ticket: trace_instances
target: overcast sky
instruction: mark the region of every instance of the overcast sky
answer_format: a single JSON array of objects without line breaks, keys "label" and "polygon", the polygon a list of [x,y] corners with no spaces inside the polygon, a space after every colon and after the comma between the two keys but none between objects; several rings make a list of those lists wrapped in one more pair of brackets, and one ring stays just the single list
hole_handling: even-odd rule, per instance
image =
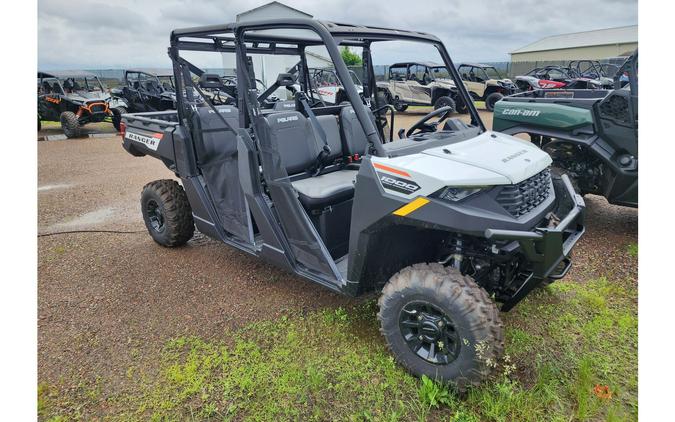
[{"label": "overcast sky", "polygon": [[[429,32],[440,37],[455,61],[509,61],[508,52],[549,35],[637,24],[637,0],[573,0],[557,1],[535,0],[374,0],[285,0],[286,4],[311,14],[318,19]],[[120,68],[136,66],[168,67],[170,63],[166,53],[170,31],[176,28],[233,22],[236,14],[269,2],[265,0],[133,0],[100,1],[96,0],[38,0],[38,62],[41,69],[86,69]],[[387,65],[387,56],[373,60]]]}]

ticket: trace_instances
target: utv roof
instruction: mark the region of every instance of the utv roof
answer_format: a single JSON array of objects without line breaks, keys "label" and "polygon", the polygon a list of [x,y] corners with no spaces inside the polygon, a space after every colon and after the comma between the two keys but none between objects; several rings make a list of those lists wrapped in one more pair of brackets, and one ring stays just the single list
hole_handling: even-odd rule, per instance
[{"label": "utv roof", "polygon": [[464,66],[469,66],[482,68],[489,67],[495,67],[492,65],[476,63],[461,63],[457,66],[459,67]]},{"label": "utv roof", "polygon": [[443,64],[432,62],[408,61],[410,62],[401,62],[390,65],[390,67],[402,66],[404,65],[417,64],[422,65],[428,67],[445,67],[445,65]]},{"label": "utv roof", "polygon": [[[307,36],[292,36],[285,32],[286,29],[302,29],[321,28],[326,30],[341,43],[348,45],[360,45],[367,41],[379,41],[399,39],[421,40],[431,42],[441,42],[436,36],[422,32],[340,23],[303,18],[294,18],[290,19],[276,19],[215,25],[178,29],[171,32],[171,40],[183,37],[210,39],[214,41],[234,41],[233,32],[240,28],[248,28],[250,32],[246,33],[246,41],[286,42],[307,45],[323,44],[320,38],[314,34]],[[274,32],[270,29],[279,31]]]},{"label": "utv roof", "polygon": [[155,76],[159,77],[168,76],[173,76],[173,72],[171,69],[153,68],[135,68],[131,69],[126,69],[125,72],[135,72],[146,73]]},{"label": "utv roof", "polygon": [[38,78],[49,78],[51,77],[56,78],[60,78],[64,79],[67,78],[90,77],[97,77],[97,75],[93,73],[82,70],[64,70],[60,71],[38,71]]}]

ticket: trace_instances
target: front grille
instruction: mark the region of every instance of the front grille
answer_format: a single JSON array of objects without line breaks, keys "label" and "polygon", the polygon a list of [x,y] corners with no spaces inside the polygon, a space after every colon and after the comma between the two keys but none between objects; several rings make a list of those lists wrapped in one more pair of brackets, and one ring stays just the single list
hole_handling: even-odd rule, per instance
[{"label": "front grille", "polygon": [[105,112],[106,107],[105,103],[93,103],[88,105],[91,112],[94,113],[98,113]]},{"label": "front grille", "polygon": [[551,193],[551,177],[549,169],[546,169],[541,172],[517,184],[503,187],[496,198],[497,202],[515,217],[519,217],[527,213],[542,203]]}]

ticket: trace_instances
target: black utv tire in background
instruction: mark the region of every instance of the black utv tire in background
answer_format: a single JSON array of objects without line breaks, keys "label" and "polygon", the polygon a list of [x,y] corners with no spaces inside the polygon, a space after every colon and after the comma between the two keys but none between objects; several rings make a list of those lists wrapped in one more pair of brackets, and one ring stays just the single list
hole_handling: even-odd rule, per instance
[{"label": "black utv tire in background", "polygon": [[488,111],[492,112],[494,109],[495,104],[504,97],[504,95],[498,92],[494,92],[487,97],[485,101],[485,106]]},{"label": "black utv tire in background", "polygon": [[126,113],[128,112],[126,108],[121,106],[119,107],[114,108],[111,110],[112,114],[112,121],[113,125],[118,132],[120,131],[121,125],[121,115]]},{"label": "black utv tire in background", "polygon": [[408,108],[408,104],[402,103],[401,100],[395,98],[391,98],[389,95],[390,99],[389,104],[393,105],[395,110],[399,112],[403,112],[407,110]]},{"label": "black utv tire in background", "polygon": [[67,138],[73,138],[81,136],[81,127],[79,123],[79,119],[75,113],[68,111],[61,113],[60,120],[62,129]]},{"label": "black utv tire in background", "polygon": [[183,187],[173,180],[164,179],[151,182],[144,187],[141,196],[141,203],[143,219],[150,234],[155,241],[162,246],[171,247],[184,245],[194,235],[194,223],[188,199]]},{"label": "black utv tire in background", "polygon": [[442,96],[438,98],[434,104],[434,110],[436,110],[443,107],[447,107],[448,106],[452,108],[453,112],[457,112],[457,107],[455,101],[450,97],[446,96]]},{"label": "black utv tire in background", "polygon": [[381,331],[389,348],[400,363],[416,376],[425,375],[432,379],[444,382],[454,382],[459,391],[465,391],[467,387],[479,385],[487,377],[495,366],[503,350],[503,328],[498,309],[487,293],[468,276],[463,276],[456,269],[435,264],[417,264],[405,268],[390,278],[378,302]]},{"label": "black utv tire in background", "polygon": [[469,110],[467,105],[465,104],[463,100],[459,99],[456,102],[456,107],[455,109],[457,113],[462,114],[468,114]]}]

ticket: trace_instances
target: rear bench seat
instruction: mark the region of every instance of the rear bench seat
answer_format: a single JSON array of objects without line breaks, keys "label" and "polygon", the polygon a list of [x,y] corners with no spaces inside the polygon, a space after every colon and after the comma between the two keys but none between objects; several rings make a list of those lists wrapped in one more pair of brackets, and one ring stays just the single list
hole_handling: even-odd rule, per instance
[{"label": "rear bench seat", "polygon": [[[357,170],[339,170],[312,177],[305,171],[316,164],[317,158],[323,147],[323,142],[314,132],[308,119],[298,111],[289,111],[277,113],[263,117],[268,127],[272,142],[276,144],[283,163],[302,204],[308,210],[320,209],[340,203],[352,198],[354,193],[354,182]],[[329,115],[316,118],[326,134],[326,140],[331,149],[329,161],[343,156],[342,143],[336,117]]]}]

